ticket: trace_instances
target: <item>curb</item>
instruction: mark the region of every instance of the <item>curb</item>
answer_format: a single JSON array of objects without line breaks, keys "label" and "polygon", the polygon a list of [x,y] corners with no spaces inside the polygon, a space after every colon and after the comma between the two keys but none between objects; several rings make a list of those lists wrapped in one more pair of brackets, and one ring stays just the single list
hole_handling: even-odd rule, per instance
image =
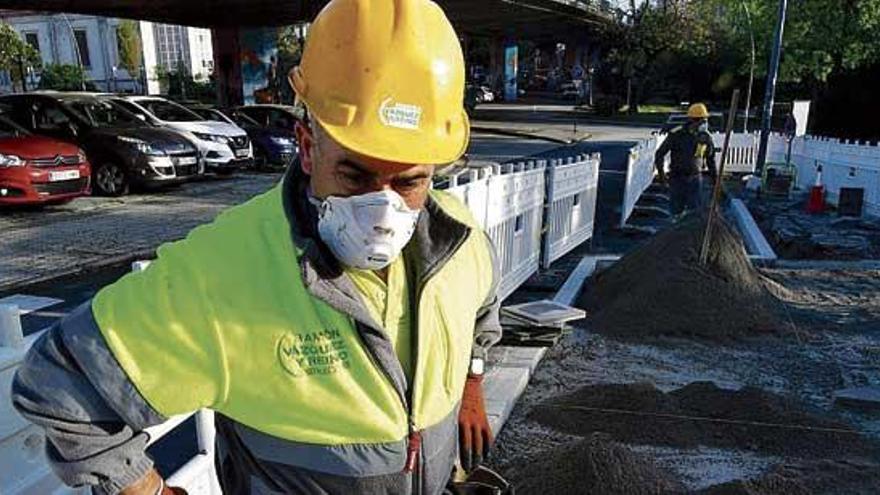
[{"label": "curb", "polygon": [[0,293],[7,292],[24,290],[35,285],[40,285],[77,275],[93,272],[117,266],[126,265],[138,260],[146,259],[150,259],[155,257],[156,248],[149,248],[122,255],[102,259],[94,263],[86,265],[79,265],[47,275],[26,279],[21,279],[8,282],[0,283]]},{"label": "curb", "polygon": [[592,133],[585,133],[577,139],[565,139],[533,133],[500,128],[477,126],[472,126],[470,131],[483,133],[525,138],[546,141],[559,144],[570,145],[592,138]]}]

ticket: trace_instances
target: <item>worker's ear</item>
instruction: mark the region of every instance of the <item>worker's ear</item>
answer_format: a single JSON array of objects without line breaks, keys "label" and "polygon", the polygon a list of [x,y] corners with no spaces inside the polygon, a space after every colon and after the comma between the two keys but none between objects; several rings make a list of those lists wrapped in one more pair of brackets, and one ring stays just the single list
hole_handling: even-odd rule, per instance
[{"label": "worker's ear", "polygon": [[296,121],[294,131],[299,147],[301,168],[305,174],[310,175],[313,167],[313,152],[315,143],[315,139],[314,135],[307,125],[300,121]]}]

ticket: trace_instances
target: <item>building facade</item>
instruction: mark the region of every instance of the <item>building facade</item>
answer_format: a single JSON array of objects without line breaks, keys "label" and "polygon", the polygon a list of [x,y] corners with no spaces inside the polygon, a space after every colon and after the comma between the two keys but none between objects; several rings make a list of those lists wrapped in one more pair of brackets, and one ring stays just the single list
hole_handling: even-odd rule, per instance
[{"label": "building facade", "polygon": [[[88,80],[100,91],[157,94],[161,89],[158,76],[162,70],[174,71],[181,67],[196,80],[205,80],[213,70],[213,56],[211,31],[207,29],[154,23],[142,21],[138,23],[142,44],[142,72],[135,77],[120,66],[117,32],[121,19],[72,14],[51,14],[11,12],[0,12],[0,21],[8,23],[32,46],[39,51],[44,64],[59,64],[82,65]],[[7,73],[0,76],[0,92],[10,92],[19,89],[17,83],[14,87]],[[39,83],[39,71],[29,71],[27,79],[28,89],[35,89]]]}]

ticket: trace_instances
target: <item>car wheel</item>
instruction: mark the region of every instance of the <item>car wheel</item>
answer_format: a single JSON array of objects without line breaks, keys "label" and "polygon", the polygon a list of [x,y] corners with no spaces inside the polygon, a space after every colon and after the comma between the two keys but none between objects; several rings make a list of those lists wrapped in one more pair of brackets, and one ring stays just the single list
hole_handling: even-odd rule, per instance
[{"label": "car wheel", "polygon": [[98,193],[105,196],[120,196],[126,194],[129,189],[129,183],[124,170],[117,164],[111,162],[109,163],[104,163],[98,166],[94,173],[95,179],[94,185]]}]

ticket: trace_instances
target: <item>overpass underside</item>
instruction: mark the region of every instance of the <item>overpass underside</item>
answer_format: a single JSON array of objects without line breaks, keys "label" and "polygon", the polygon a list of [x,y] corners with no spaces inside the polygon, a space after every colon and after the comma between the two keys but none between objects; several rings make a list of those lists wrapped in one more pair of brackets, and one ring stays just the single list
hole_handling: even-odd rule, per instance
[{"label": "overpass underside", "polygon": [[[185,25],[218,28],[226,27],[271,26],[291,24],[312,19],[328,0],[38,0],[0,0],[0,9],[33,10],[38,2],[40,11],[76,13],[145,20]],[[519,38],[546,38],[560,32],[583,29],[606,21],[608,17],[586,1],[570,0],[437,0],[460,32],[476,36],[507,36]]]}]

